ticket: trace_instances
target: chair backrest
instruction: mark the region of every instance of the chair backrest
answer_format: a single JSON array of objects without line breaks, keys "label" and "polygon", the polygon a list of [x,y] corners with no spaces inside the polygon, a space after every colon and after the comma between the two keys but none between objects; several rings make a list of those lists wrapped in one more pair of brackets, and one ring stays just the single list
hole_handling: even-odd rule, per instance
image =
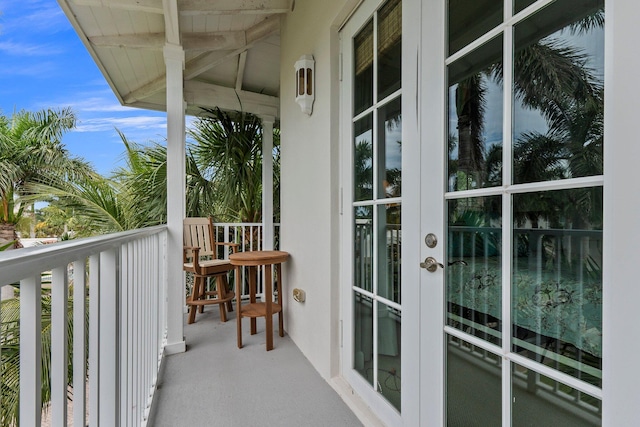
[{"label": "chair backrest", "polygon": [[[183,246],[188,247],[196,247],[200,248],[199,255],[201,257],[212,256],[210,257],[217,258],[213,223],[211,218],[203,217],[194,217],[192,218],[185,218],[183,222]],[[191,250],[186,253],[188,258],[192,257]]]}]

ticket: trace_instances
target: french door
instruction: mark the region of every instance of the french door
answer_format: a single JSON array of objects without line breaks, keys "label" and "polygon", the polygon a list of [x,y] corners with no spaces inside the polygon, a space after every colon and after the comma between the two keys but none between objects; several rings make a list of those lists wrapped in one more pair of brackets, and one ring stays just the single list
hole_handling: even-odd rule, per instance
[{"label": "french door", "polygon": [[421,399],[420,419],[423,425],[477,426],[572,425],[578,426],[601,425],[602,389],[603,193],[604,39],[605,10],[603,0],[505,1],[450,0],[434,7],[433,2],[423,2],[421,43],[420,141],[421,247],[421,360],[421,393],[436,399]]},{"label": "french door", "polygon": [[342,109],[343,173],[343,279],[343,312],[346,323],[344,328],[343,373],[351,385],[378,413],[387,424],[394,425],[401,423],[403,378],[404,372],[402,331],[404,290],[401,277],[403,188],[402,183],[403,118],[402,57],[402,0],[367,1],[359,7],[341,32],[341,46],[343,61]]}]

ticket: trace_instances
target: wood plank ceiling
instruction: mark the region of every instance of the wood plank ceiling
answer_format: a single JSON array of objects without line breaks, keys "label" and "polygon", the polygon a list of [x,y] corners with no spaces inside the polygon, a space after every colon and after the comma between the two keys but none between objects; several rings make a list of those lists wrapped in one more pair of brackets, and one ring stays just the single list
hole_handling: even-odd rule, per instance
[{"label": "wood plank ceiling", "polygon": [[57,0],[121,103],[128,106],[154,110],[166,111],[166,82],[163,47],[168,43],[182,46],[185,52],[184,93],[188,114],[198,115],[200,108],[219,107],[226,110],[241,110],[261,115],[279,116],[279,74],[280,42],[279,32],[281,16],[292,9],[293,0]]}]

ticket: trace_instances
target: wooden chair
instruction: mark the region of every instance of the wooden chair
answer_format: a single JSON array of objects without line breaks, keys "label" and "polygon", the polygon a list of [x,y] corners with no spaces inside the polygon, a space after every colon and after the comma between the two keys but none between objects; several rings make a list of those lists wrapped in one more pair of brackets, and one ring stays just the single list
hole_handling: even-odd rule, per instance
[{"label": "wooden chair", "polygon": [[[234,268],[227,259],[218,259],[218,247],[224,245],[230,247],[232,253],[236,252],[238,245],[233,243],[216,242],[212,218],[201,217],[197,218],[186,218],[183,222],[183,270],[192,273],[194,277],[194,283],[192,293],[187,299],[189,310],[188,324],[195,322],[196,311],[199,307],[202,313],[204,305],[219,304],[220,317],[223,322],[227,321],[227,311],[233,311],[232,301],[236,294],[229,289],[227,274]],[[216,283],[215,290],[206,291],[205,286],[207,278],[214,278]]]}]

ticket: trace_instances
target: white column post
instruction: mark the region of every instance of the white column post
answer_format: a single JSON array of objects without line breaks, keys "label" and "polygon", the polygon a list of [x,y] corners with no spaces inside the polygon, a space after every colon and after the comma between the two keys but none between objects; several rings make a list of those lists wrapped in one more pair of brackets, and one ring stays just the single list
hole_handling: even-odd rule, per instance
[{"label": "white column post", "polygon": [[273,197],[273,186],[274,182],[273,175],[273,129],[275,118],[271,116],[262,116],[263,138],[263,145],[262,150],[263,154],[262,167],[262,215],[263,235],[262,250],[273,250],[274,246]]},{"label": "white column post", "polygon": [[184,51],[181,46],[167,43],[164,48],[164,56],[166,67],[167,136],[167,222],[168,230],[166,259],[167,273],[167,343],[165,348],[168,354],[183,352],[186,350],[183,332],[183,309],[185,305],[185,291],[184,274],[182,270],[182,223],[185,216],[185,109],[183,89],[183,74],[185,58]]}]

